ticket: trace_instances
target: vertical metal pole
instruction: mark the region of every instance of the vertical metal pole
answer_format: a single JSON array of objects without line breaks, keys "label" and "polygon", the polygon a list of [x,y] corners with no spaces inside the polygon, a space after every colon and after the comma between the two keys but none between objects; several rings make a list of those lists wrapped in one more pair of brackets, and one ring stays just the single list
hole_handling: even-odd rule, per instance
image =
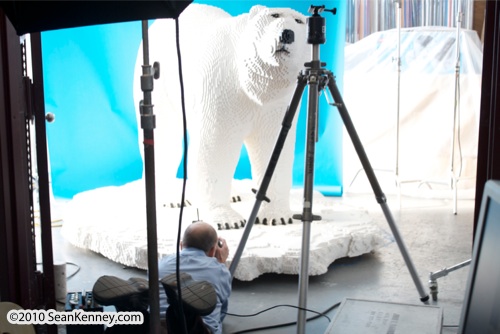
[{"label": "vertical metal pole", "polygon": [[[44,280],[43,285],[47,309],[56,309],[53,257],[53,241],[52,236],[51,219],[49,166],[49,160],[47,144],[46,129],[45,106],[43,80],[42,53],[42,42],[40,33],[33,33],[31,37],[32,67],[34,96],[34,101],[36,148],[39,193],[41,244]],[[57,333],[57,325],[48,326],[48,333]]]},{"label": "vertical metal pole", "polygon": [[399,148],[400,140],[400,90],[401,82],[400,84],[401,70],[401,59],[400,55],[401,39],[401,9],[399,1],[395,1],[396,5],[397,33],[398,37],[397,52],[397,99],[396,124],[396,150],[395,171],[396,187],[397,185],[399,207],[401,207],[401,186],[399,176],[399,160],[400,146]]},{"label": "vertical metal pole", "polygon": [[295,215],[294,218],[300,218],[303,224],[302,247],[299,280],[299,300],[298,304],[299,308],[298,312],[297,333],[301,334],[305,333],[306,315],[309,271],[310,228],[313,220],[320,220],[321,218],[312,214],[314,175],[315,146],[317,139],[318,107],[319,85],[321,78],[320,72],[319,49],[319,45],[315,43],[312,47],[312,64],[309,77],[308,85],[308,112],[305,165],[304,172],[304,194],[303,211],[302,215]]},{"label": "vertical metal pole", "polygon": [[460,107],[460,39],[460,34],[461,16],[462,14],[460,10],[461,5],[459,0],[458,9],[456,23],[456,54],[455,77],[454,104],[453,123],[451,143],[451,162],[450,160],[451,168],[450,172],[451,176],[451,186],[453,194],[453,214],[457,214],[457,177],[455,173],[455,165],[454,161],[455,153],[455,143],[457,136],[457,120]]},{"label": "vertical metal pole", "polygon": [[141,88],[144,94],[144,99],[141,104],[140,108],[141,112],[141,126],[144,131],[144,166],[145,172],[146,194],[147,236],[149,288],[150,318],[150,333],[160,334],[159,288],[158,258],[157,243],[156,204],[155,187],[155,168],[154,145],[154,139],[155,117],[153,113],[152,97],[153,83],[153,71],[149,63],[148,21],[143,19],[142,24],[143,52],[143,74],[141,77]]}]

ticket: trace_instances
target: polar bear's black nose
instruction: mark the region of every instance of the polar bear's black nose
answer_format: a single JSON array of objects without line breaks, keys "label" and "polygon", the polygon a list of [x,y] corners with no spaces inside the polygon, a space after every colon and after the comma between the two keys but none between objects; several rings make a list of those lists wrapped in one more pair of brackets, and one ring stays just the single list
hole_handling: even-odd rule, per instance
[{"label": "polar bear's black nose", "polygon": [[294,42],[294,33],[292,30],[286,29],[282,32],[280,39],[280,43],[281,42],[285,44],[290,44]]}]

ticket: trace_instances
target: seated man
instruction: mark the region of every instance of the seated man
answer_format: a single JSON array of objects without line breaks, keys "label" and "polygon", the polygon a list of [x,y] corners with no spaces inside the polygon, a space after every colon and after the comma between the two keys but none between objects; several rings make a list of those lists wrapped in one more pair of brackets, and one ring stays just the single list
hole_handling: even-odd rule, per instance
[{"label": "seated man", "polygon": [[[213,313],[203,317],[204,326],[212,333],[222,333],[222,322],[228,307],[228,301],[230,294],[232,277],[225,263],[229,253],[228,246],[223,238],[218,238],[217,233],[213,227],[207,223],[203,222],[196,222],[186,227],[181,244],[180,260],[180,271],[188,274],[196,281],[205,281],[211,283],[215,290],[217,295],[217,303]],[[176,271],[176,253],[162,258],[159,262],[159,275],[160,279]],[[160,315],[165,316],[168,305],[167,297],[164,288],[160,285]]]}]

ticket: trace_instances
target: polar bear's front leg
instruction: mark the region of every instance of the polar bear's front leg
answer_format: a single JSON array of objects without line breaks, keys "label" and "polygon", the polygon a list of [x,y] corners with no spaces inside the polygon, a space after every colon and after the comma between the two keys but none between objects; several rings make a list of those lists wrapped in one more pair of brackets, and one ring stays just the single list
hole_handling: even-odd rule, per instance
[{"label": "polar bear's front leg", "polygon": [[[292,127],[288,132],[285,144],[281,151],[278,161],[270,182],[266,195],[270,200],[270,202],[263,202],[257,218],[259,222],[268,225],[287,224],[292,223],[292,218],[293,214],[290,208],[290,193],[292,185],[292,174],[293,166],[296,120],[293,121]],[[257,182],[257,186],[260,187],[274,149],[278,135],[281,130],[281,124],[284,113],[284,107],[277,110],[268,110],[262,115],[250,136],[245,141],[252,167],[253,180]]]},{"label": "polar bear's front leg", "polygon": [[243,227],[245,222],[244,218],[231,207],[230,202],[232,180],[241,150],[245,131],[229,117],[225,119],[213,119],[209,117],[203,120],[206,123],[201,126],[199,131],[194,131],[190,138],[188,167],[190,165],[188,177],[192,178],[194,186],[192,196],[199,209],[200,216],[203,220],[213,224],[220,229],[230,229]]}]

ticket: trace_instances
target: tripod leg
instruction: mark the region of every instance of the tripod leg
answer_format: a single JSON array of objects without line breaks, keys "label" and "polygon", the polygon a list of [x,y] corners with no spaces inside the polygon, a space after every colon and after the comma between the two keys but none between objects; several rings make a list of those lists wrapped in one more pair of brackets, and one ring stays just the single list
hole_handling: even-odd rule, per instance
[{"label": "tripod leg", "polygon": [[328,87],[338,109],[341,117],[364,169],[366,173],[378,203],[380,204],[383,212],[394,236],[398,246],[421,298],[419,299],[423,302],[426,302],[429,298],[419,278],[403,240],[401,237],[391,212],[387,204],[386,198],[380,186],[361,142],[350,117],[340,93],[335,82],[335,79],[331,73],[329,73]]},{"label": "tripod leg", "polygon": [[270,201],[266,196],[266,193],[270,183],[273,174],[286,140],[286,138],[291,127],[307,81],[304,75],[301,73],[298,78],[296,87],[289,106],[283,120],[281,129],[261,184],[256,194],[256,200],[251,212],[250,216],[245,226],[242,237],[229,268],[231,275],[233,276],[242,254],[252,228],[263,200]]}]

